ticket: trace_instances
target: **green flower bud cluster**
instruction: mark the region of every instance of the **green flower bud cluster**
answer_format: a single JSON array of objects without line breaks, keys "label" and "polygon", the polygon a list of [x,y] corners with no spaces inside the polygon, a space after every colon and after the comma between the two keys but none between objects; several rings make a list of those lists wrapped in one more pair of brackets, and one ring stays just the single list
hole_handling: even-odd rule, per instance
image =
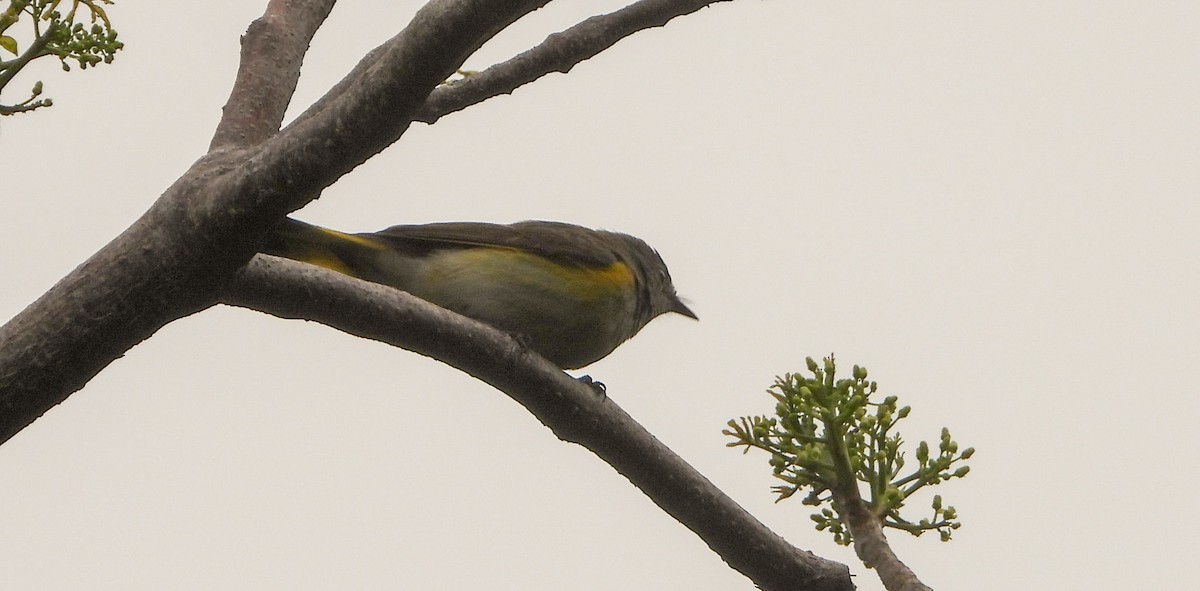
[{"label": "green flower bud cluster", "polygon": [[[71,59],[82,69],[113,61],[114,54],[124,47],[101,4],[112,4],[114,0],[70,0],[70,10],[64,15],[58,10],[65,0],[9,0],[7,9],[0,11],[0,92],[26,66],[35,59],[47,56],[58,57],[65,72],[71,70]],[[0,115],[10,115],[52,105],[51,99],[39,99],[42,89],[41,81],[35,83],[29,98],[11,105],[0,103]],[[23,47],[17,38],[6,33],[12,26],[23,19],[27,19],[30,39]],[[90,14],[90,27],[75,20],[81,6]],[[10,60],[2,59],[5,54],[17,56]]]},{"label": "green flower bud cluster", "polygon": [[853,539],[840,514],[833,490],[860,496],[873,516],[885,526],[917,534],[936,530],[943,541],[950,540],[951,532],[961,526],[955,508],[944,504],[941,495],[933,496],[932,515],[915,520],[901,516],[901,509],[915,492],[953,478],[963,478],[970,469],[961,463],[973,456],[974,448],[960,449],[948,430],[943,428],[935,455],[924,440],[915,447],[916,467],[905,474],[906,457],[902,449],[904,441],[894,429],[899,421],[909,416],[912,407],[899,407],[897,396],[888,396],[878,403],[872,400],[878,389],[863,366],[853,366],[851,378],[837,379],[835,359],[831,354],[820,364],[810,357],[805,360],[812,377],[791,373],[777,379],[768,392],[775,400],[775,416],[751,416],[729,421],[723,433],[733,439],[727,446],[767,451],[774,476],[786,484],[771,487],[780,501],[804,490],[804,504],[821,508],[811,516],[818,530],[831,532],[838,544],[848,545]]}]

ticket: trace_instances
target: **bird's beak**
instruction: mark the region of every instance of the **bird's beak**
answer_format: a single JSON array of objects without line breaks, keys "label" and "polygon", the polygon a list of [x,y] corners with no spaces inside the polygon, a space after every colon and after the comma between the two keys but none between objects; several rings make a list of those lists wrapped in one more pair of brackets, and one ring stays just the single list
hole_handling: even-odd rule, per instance
[{"label": "bird's beak", "polygon": [[670,311],[680,314],[698,321],[697,316],[682,300],[675,296],[672,301]]}]

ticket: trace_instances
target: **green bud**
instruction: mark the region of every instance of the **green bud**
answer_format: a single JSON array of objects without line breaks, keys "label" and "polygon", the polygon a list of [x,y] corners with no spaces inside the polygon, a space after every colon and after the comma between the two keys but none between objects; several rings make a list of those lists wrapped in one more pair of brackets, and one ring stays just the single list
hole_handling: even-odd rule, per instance
[{"label": "green bud", "polygon": [[858,380],[864,380],[867,376],[867,371],[865,367],[861,367],[854,364],[852,373],[853,377]]},{"label": "green bud", "polygon": [[806,364],[809,371],[814,372],[818,371],[818,366],[814,359],[810,356],[811,357],[806,357]]}]

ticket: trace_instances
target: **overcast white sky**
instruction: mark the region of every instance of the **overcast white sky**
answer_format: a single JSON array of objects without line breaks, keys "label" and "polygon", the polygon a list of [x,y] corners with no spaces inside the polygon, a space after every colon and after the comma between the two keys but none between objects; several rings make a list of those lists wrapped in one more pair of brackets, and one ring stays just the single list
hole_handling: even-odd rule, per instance
[{"label": "overcast white sky", "polygon": [[[587,63],[407,134],[398,144],[342,180],[298,217],[353,232],[422,221],[555,219],[636,234],[659,249],[702,321],[662,318],[587,372],[608,383],[610,396],[749,510],[799,547],[851,564],[861,590],[882,590],[875,576],[812,524],[799,501],[774,504],[766,458],[728,450],[720,431],[728,418],[771,411],[764,390],[774,378],[832,350],[845,365],[864,364],[885,391],[916,407],[903,431],[910,442],[936,438],[942,425],[977,451],[970,476],[940,488],[965,522],[951,543],[891,533],[898,554],[935,589],[1180,588],[1195,570],[1182,548],[1200,524],[1194,502],[1197,398],[1192,371],[1199,356],[1200,218],[1200,4],[1183,2],[821,2],[735,0],[636,36]],[[558,440],[507,397],[437,362],[312,324],[222,307],[170,324],[0,449],[0,571],[5,589],[752,589],[752,585],[592,454]],[[216,0],[178,4],[121,1],[109,11],[127,45],[114,65],[68,77],[49,64],[40,71],[54,108],[0,122],[0,320],[13,315],[134,220],[205,149],[236,70],[239,36],[266,2]],[[418,2],[340,2],[308,55],[294,113],[310,103],[369,50],[402,28]],[[615,2],[561,2],[515,26],[467,63],[480,70]]]}]

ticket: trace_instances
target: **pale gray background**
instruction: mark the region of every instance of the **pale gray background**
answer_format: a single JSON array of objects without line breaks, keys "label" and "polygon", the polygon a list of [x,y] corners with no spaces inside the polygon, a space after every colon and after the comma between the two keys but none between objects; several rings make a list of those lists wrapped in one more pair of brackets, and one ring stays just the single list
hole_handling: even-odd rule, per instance
[{"label": "pale gray background", "polygon": [[[348,231],[436,220],[555,219],[638,234],[659,249],[703,321],[663,318],[588,372],[608,383],[611,397],[761,519],[799,546],[853,565],[861,589],[882,589],[874,574],[813,527],[799,502],[773,504],[765,457],[728,450],[719,431],[730,417],[769,411],[772,376],[802,368],[804,358],[834,351],[845,364],[865,364],[884,389],[916,408],[904,431],[910,441],[935,438],[943,425],[978,450],[970,477],[941,488],[966,523],[951,543],[893,533],[896,551],[935,589],[1180,588],[1195,569],[1183,550],[1200,524],[1195,507],[1197,313],[1200,127],[1200,5],[1184,2],[944,2],[864,3],[737,0],[634,37],[589,62],[426,127],[418,124],[398,144],[333,186],[299,217]],[[508,398],[437,362],[312,324],[221,307],[169,325],[0,449],[0,587],[7,589],[752,589],[751,585],[608,467],[580,447],[563,444]],[[239,37],[265,1],[223,0],[177,4],[123,1],[110,10],[128,47],[113,66],[64,77],[52,63],[39,70],[55,108],[1,122],[0,318],[9,318],[134,220],[205,149],[235,73]],[[417,2],[342,1],[314,42],[296,100],[297,112],[409,19]],[[561,2],[512,28],[467,63],[479,70],[614,2]]]}]

